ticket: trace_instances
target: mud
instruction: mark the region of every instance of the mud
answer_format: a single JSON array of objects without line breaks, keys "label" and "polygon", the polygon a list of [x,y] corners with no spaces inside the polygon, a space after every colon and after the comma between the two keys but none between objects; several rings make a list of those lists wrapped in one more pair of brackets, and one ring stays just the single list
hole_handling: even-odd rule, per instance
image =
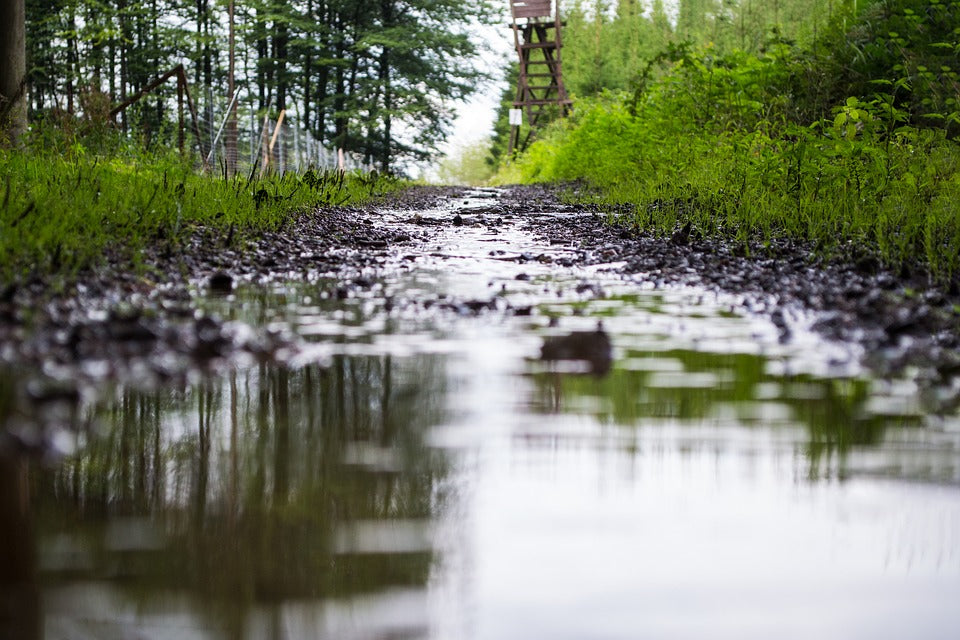
[{"label": "mud", "polygon": [[[625,218],[595,208],[565,204],[563,197],[579,187],[560,187],[518,187],[470,192],[473,206],[457,209],[467,190],[450,188],[413,188],[369,207],[322,210],[296,217],[280,230],[245,236],[196,229],[187,243],[174,249],[160,245],[138,258],[147,268],[133,271],[128,260],[109,255],[103,268],[79,276],[73,284],[51,292],[53,284],[43,279],[0,285],[0,362],[32,368],[55,380],[139,380],[148,384],[182,382],[195,375],[244,362],[282,362],[298,351],[297,336],[222,320],[198,311],[197,296],[229,294],[237,284],[333,276],[338,283],[329,295],[345,298],[370,287],[371,278],[415,253],[440,249],[429,242],[438,228],[483,226],[495,234],[499,225],[516,223],[549,242],[557,251],[535,255],[505,253],[496,259],[570,266],[600,265],[648,287],[694,286],[739,295],[744,309],[769,317],[779,329],[781,341],[790,341],[795,317],[813,315],[816,329],[827,338],[862,345],[866,363],[881,373],[895,373],[909,366],[919,367],[919,377],[935,386],[949,385],[960,372],[960,304],[955,287],[937,286],[921,275],[885,271],[877,260],[861,255],[824,261],[802,244],[783,242],[765,248],[700,238],[685,228],[666,238],[640,232]],[[493,299],[455,301],[439,297],[435,309],[461,312],[529,314],[531,309],[503,309]],[[384,209],[401,212],[401,224],[380,225]],[[956,393],[945,396],[944,410],[956,403]],[[479,197],[490,205],[475,206]]]}]

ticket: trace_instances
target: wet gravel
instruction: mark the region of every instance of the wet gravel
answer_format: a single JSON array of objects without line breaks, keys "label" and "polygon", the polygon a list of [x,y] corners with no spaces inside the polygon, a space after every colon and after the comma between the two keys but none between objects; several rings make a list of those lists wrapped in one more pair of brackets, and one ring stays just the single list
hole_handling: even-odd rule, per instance
[{"label": "wet gravel", "polygon": [[[40,278],[25,282],[0,283],[0,363],[30,366],[56,380],[75,378],[135,380],[168,384],[239,362],[282,361],[297,352],[297,337],[226,321],[198,312],[197,295],[228,295],[238,283],[295,280],[323,274],[342,278],[334,294],[345,298],[406,254],[422,250],[438,227],[483,225],[493,230],[507,218],[521,221],[525,228],[558,249],[556,255],[504,255],[505,260],[549,262],[560,266],[599,265],[654,287],[691,285],[741,295],[745,307],[774,321],[784,342],[791,339],[791,317],[814,313],[816,329],[829,339],[862,344],[867,364],[884,375],[915,366],[931,385],[946,386],[960,374],[960,300],[955,287],[937,287],[921,275],[890,272],[868,257],[822,260],[804,245],[782,242],[766,248],[698,238],[687,228],[665,238],[645,233],[596,208],[566,204],[562,199],[578,186],[561,187],[532,186],[470,192],[471,206],[458,211],[455,204],[468,193],[465,189],[424,187],[407,190],[366,208],[341,208],[300,215],[281,229],[240,238],[233,233],[196,229],[188,242],[175,248],[159,245],[138,258],[145,269],[131,270],[128,258],[109,256],[103,268],[82,275],[71,285],[51,293],[52,284]],[[382,207],[403,212],[405,224],[386,227],[377,224]],[[480,305],[472,313],[498,312],[496,305]],[[955,393],[943,403],[956,403]]]},{"label": "wet gravel", "polygon": [[[181,383],[199,374],[249,361],[281,361],[295,354],[299,343],[295,336],[223,320],[199,311],[198,295],[228,295],[238,283],[304,278],[309,275],[369,271],[381,268],[391,247],[411,241],[411,235],[376,228],[374,209],[337,208],[301,215],[283,228],[239,239],[229,231],[221,233],[196,228],[187,242],[173,249],[160,244],[137,258],[144,268],[132,269],[129,259],[107,254],[103,267],[81,274],[67,286],[36,277],[28,281],[0,284],[0,363],[28,367],[54,379],[123,380],[143,385]],[[344,287],[359,287],[358,278],[344,282]]]}]

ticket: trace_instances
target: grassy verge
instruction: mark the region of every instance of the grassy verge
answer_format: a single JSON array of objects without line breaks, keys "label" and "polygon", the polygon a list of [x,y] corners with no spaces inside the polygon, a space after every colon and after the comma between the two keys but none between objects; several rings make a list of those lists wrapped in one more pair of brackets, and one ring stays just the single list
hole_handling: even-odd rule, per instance
[{"label": "grassy verge", "polygon": [[[752,245],[782,237],[809,241],[826,254],[873,254],[890,266],[923,269],[943,282],[960,277],[960,158],[958,97],[939,98],[920,81],[930,81],[931,68],[913,61],[928,49],[939,63],[934,84],[938,92],[945,83],[960,86],[950,60],[957,57],[959,28],[939,42],[911,45],[899,33],[889,50],[904,51],[901,65],[895,58],[887,67],[857,76],[864,91],[815,110],[812,82],[839,58],[837,45],[818,58],[805,49],[776,41],[762,54],[717,55],[709,49],[694,51],[682,47],[674,49],[669,69],[655,81],[642,80],[635,94],[607,95],[579,103],[574,117],[557,125],[498,176],[502,183],[585,179],[599,188],[604,202],[635,204],[633,221],[641,227],[667,233],[687,224],[697,234],[726,237]],[[896,2],[879,3],[889,19],[914,13],[896,14]],[[949,10],[960,14],[960,3],[949,3]],[[921,24],[917,33],[930,34],[929,25]],[[954,53],[943,58],[942,52],[952,45]]]},{"label": "grassy verge", "polygon": [[183,244],[197,226],[235,231],[239,234],[274,229],[292,216],[316,207],[359,203],[397,187],[393,180],[375,176],[309,171],[302,175],[222,178],[200,175],[176,156],[141,157],[136,159],[67,158],[55,153],[25,153],[0,150],[0,259],[0,283],[35,276],[61,276],[68,279],[103,262],[106,251],[119,252],[137,269],[143,248],[163,242],[173,248]]}]

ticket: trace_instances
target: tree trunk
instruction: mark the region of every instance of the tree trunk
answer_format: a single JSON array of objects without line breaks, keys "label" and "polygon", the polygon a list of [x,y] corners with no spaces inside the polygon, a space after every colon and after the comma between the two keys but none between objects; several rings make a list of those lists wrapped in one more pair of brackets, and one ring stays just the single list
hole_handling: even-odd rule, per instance
[{"label": "tree trunk", "polygon": [[204,10],[205,0],[196,0],[195,49],[194,55],[195,59],[194,80],[195,90],[199,100],[203,93],[201,86],[202,76],[201,77],[203,53],[203,30]]},{"label": "tree trunk", "polygon": [[381,78],[384,96],[383,142],[380,161],[381,172],[388,175],[390,171],[392,134],[392,110],[393,106],[390,67],[390,48],[384,48],[381,57]]},{"label": "tree trunk", "polygon": [[262,117],[264,111],[269,107],[269,96],[267,91],[269,64],[267,59],[269,53],[267,35],[266,20],[264,16],[264,10],[258,8],[255,24],[255,28],[257,36],[256,41],[257,56],[256,61],[256,70],[258,93],[258,109]]},{"label": "tree trunk", "polygon": [[[121,1],[123,2],[118,2],[118,15],[120,23],[120,48],[119,53],[120,57],[119,102],[125,102],[127,97],[127,86],[130,81],[129,70],[129,44],[131,36],[128,16],[126,10],[127,5],[126,0]],[[126,133],[128,120],[126,110],[120,113],[121,121],[121,128]]]},{"label": "tree trunk", "polygon": [[[225,135],[225,164],[227,176],[232,176],[236,172],[237,154],[237,106],[234,102],[228,117]],[[234,0],[229,0],[228,8],[229,30],[228,87],[229,95],[232,100],[235,89],[235,59]]]},{"label": "tree trunk", "polygon": [[315,91],[315,99],[316,109],[314,130],[316,139],[320,140],[324,140],[326,136],[326,108],[325,103],[327,95],[327,89],[329,81],[329,66],[325,65],[320,68]]},{"label": "tree trunk", "polygon": [[75,83],[75,79],[79,77],[78,69],[77,40],[76,33],[77,29],[76,22],[75,8],[71,5],[67,10],[69,13],[68,22],[67,59],[67,112],[72,115],[75,111],[74,99],[76,90]]},{"label": "tree trunk", "polygon": [[26,130],[26,75],[25,32],[25,9],[24,0],[6,0],[0,3],[0,144],[7,143],[16,146]]},{"label": "tree trunk", "polygon": [[[312,66],[312,58],[313,46],[308,46],[305,51],[303,67],[303,117],[302,126],[305,132],[309,133],[311,129],[310,125],[311,113],[311,76],[313,71]],[[312,0],[308,0],[306,8],[306,16],[307,20],[313,20],[313,4]]]},{"label": "tree trunk", "polygon": [[[164,67],[162,56],[158,21],[160,16],[160,12],[157,4],[157,0],[153,0],[151,18],[151,24],[153,61],[152,68],[158,70]],[[158,131],[162,128],[164,121],[164,102],[162,94],[158,92],[156,97],[155,112],[155,121],[158,127]]]},{"label": "tree trunk", "polygon": [[[95,39],[90,45],[89,52],[89,59],[87,64],[92,70],[89,89],[99,91],[103,91],[102,80],[102,75],[104,63],[104,45],[103,41],[99,39]],[[87,7],[84,16],[84,21],[88,24],[92,24],[95,20],[96,11],[91,7]]]},{"label": "tree trunk", "polygon": [[274,23],[274,36],[273,40],[274,46],[275,80],[277,88],[276,99],[276,108],[277,114],[286,109],[287,83],[287,56],[288,32],[288,26],[286,18],[278,18]]},{"label": "tree trunk", "polygon": [[[384,46],[380,56],[379,65],[380,83],[383,89],[384,98],[383,139],[381,153],[379,160],[381,171],[385,174],[389,174],[390,170],[392,134],[392,116],[393,100],[391,82],[391,47]],[[385,26],[393,27],[396,19],[396,9],[392,0],[381,0],[381,12]]]},{"label": "tree trunk", "polygon": [[[334,121],[334,134],[332,142],[335,148],[342,148],[346,142],[347,128],[347,118],[345,112],[346,91],[344,67],[337,64],[335,76]],[[343,23],[342,18],[338,16],[337,21],[337,31],[341,34],[336,47],[336,56],[338,60],[343,59],[345,52],[344,43],[342,39],[343,29]]]},{"label": "tree trunk", "polygon": [[111,35],[108,41],[108,60],[107,64],[109,75],[108,79],[109,97],[111,101],[116,101],[116,41],[117,39],[115,35]]}]

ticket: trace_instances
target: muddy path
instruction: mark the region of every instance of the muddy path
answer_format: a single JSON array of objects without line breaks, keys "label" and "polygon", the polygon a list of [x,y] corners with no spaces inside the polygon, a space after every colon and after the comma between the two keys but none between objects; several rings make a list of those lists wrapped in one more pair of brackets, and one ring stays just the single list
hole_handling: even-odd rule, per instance
[{"label": "muddy path", "polygon": [[[417,189],[368,208],[315,212],[261,237],[234,238],[197,231],[183,251],[145,254],[146,271],[133,273],[120,259],[55,295],[40,281],[5,287],[0,302],[0,471],[7,472],[8,510],[31,494],[35,529],[19,525],[20,558],[36,558],[31,585],[14,585],[15,597],[32,600],[50,638],[167,637],[172,628],[204,637],[368,638],[505,639],[576,637],[672,637],[771,638],[787,626],[811,637],[883,637],[889,629],[924,628],[930,637],[953,637],[960,592],[960,429],[956,299],[946,292],[857,261],[824,263],[794,245],[753,252],[679,232],[669,239],[646,236],[594,209],[566,204],[559,189],[528,187],[500,189]],[[760,610],[767,623],[743,631]]]},{"label": "muddy path", "polygon": [[[9,367],[25,367],[56,387],[110,380],[151,384],[180,383],[199,374],[253,362],[284,362],[302,352],[303,342],[295,333],[255,323],[229,321],[207,309],[206,299],[230,300],[237,287],[269,287],[273,282],[323,282],[321,295],[342,301],[362,295],[389,311],[415,308],[424,313],[537,316],[544,297],[602,298],[607,292],[590,274],[604,274],[638,290],[678,288],[725,296],[732,313],[755,315],[772,323],[780,343],[789,344],[799,332],[814,332],[827,341],[845,346],[862,363],[885,375],[916,366],[925,384],[949,390],[960,367],[960,297],[921,279],[890,273],[869,259],[820,261],[804,246],[787,244],[755,249],[749,258],[742,246],[695,238],[683,229],[666,239],[645,234],[595,208],[565,204],[563,196],[576,187],[556,188],[535,186],[496,189],[416,188],[366,208],[327,210],[302,215],[280,230],[240,240],[197,230],[189,244],[176,253],[155,251],[141,257],[148,268],[144,274],[133,273],[126,262],[113,258],[99,271],[82,275],[74,286],[53,295],[43,280],[5,285],[0,296],[0,361]],[[444,263],[476,277],[477,286],[421,296],[403,288],[393,291],[379,283],[392,274],[414,274],[426,264]],[[551,280],[551,274],[577,272],[574,287],[545,285],[539,294],[506,295],[519,284]],[[956,391],[942,394],[944,409],[956,404]]]}]

